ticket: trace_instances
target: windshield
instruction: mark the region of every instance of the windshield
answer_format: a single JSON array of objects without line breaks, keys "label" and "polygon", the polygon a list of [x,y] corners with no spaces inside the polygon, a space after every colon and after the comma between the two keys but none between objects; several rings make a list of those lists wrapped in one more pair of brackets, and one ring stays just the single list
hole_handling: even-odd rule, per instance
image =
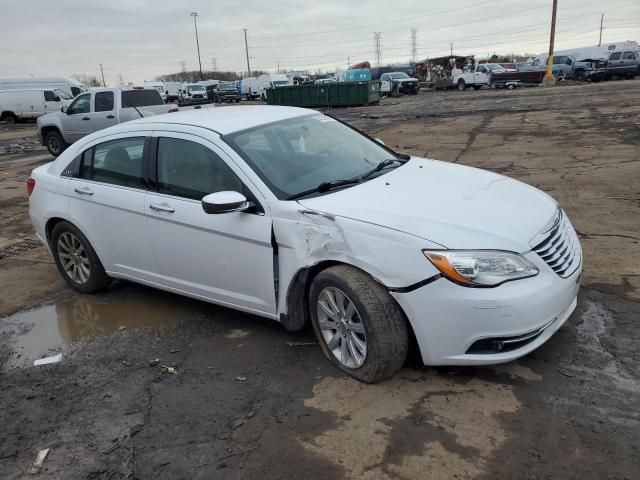
[{"label": "windshield", "polygon": [[159,92],[162,94],[165,91],[163,86],[157,85],[152,88],[154,88]]},{"label": "windshield", "polygon": [[66,100],[70,100],[72,97],[65,92],[65,91],[58,89],[54,89],[53,92],[62,99]]},{"label": "windshield", "polygon": [[313,115],[276,122],[222,137],[246,162],[280,200],[313,188],[324,182],[331,182],[361,176],[386,159],[397,158],[390,151],[356,131],[325,115]]},{"label": "windshield", "polygon": [[189,92],[200,91],[205,91],[205,89],[203,85],[188,85],[187,87],[187,91]]},{"label": "windshield", "polygon": [[389,76],[393,79],[397,79],[410,78],[409,75],[403,72],[399,72],[395,73],[390,73]]},{"label": "windshield", "polygon": [[276,86],[281,86],[288,85],[289,83],[288,81],[284,80],[275,80],[277,81],[273,81],[273,85]]},{"label": "windshield", "polygon": [[504,67],[498,64],[485,64],[485,66],[488,70],[493,71],[502,70],[506,69]]}]

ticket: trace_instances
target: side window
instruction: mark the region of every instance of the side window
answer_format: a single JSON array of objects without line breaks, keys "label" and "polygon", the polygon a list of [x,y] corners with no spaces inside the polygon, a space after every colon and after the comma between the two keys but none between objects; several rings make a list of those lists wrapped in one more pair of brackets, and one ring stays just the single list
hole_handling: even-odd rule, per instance
[{"label": "side window", "polygon": [[620,60],[622,53],[623,52],[616,52],[611,54],[609,59],[612,60]]},{"label": "side window", "polygon": [[99,144],[83,153],[79,170],[79,177],[105,183],[136,188],[141,188],[145,187],[143,178],[144,156],[145,137],[135,137],[109,141]]},{"label": "side window", "polygon": [[105,91],[103,92],[98,92],[95,94],[94,105],[94,112],[110,111],[114,109],[114,91]]},{"label": "side window", "polygon": [[70,114],[89,113],[90,111],[90,94],[84,94],[77,97],[74,101],[69,107],[68,111]]},{"label": "side window", "polygon": [[222,191],[232,191],[243,192],[243,186],[241,181],[224,161],[210,149],[200,144],[187,140],[161,137],[158,142],[157,159],[158,192],[198,200],[211,193]]},{"label": "side window", "polygon": [[70,87],[71,92],[74,97],[79,95],[82,91],[80,88],[73,86]]},{"label": "side window", "polygon": [[626,60],[635,60],[636,58],[636,54],[635,56],[634,52],[628,51],[629,52],[624,52],[624,53],[622,58]]},{"label": "side window", "polygon": [[566,59],[565,64],[571,66],[573,62],[571,58],[570,57],[566,57],[568,58]]},{"label": "side window", "polygon": [[482,73],[487,73],[487,71],[486,67],[482,66],[481,65],[478,69],[479,72]]},{"label": "side window", "polygon": [[46,91],[45,89],[44,93],[44,97],[45,101],[50,101],[59,102],[60,100],[60,98],[52,91]]}]

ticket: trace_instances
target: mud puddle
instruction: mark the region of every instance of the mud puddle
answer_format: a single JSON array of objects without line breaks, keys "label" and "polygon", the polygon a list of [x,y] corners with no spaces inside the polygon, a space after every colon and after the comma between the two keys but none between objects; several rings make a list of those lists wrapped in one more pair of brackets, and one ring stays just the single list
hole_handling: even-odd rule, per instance
[{"label": "mud puddle", "polygon": [[20,312],[4,318],[0,318],[0,335],[7,337],[2,348],[9,348],[11,353],[5,365],[6,369],[33,365],[33,361],[42,357],[54,355],[64,350],[65,345],[78,341],[109,335],[122,329],[173,326],[180,320],[205,314],[216,307],[206,303],[176,295],[142,287],[132,286],[123,291],[117,290],[94,296],[77,295],[66,301]]}]

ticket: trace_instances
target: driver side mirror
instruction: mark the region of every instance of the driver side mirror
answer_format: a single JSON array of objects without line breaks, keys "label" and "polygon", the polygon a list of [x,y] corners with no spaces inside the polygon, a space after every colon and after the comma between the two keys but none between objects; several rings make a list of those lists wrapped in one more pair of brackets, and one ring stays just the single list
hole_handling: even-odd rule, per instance
[{"label": "driver side mirror", "polygon": [[70,113],[68,111],[68,106],[62,106],[61,108],[61,112],[64,113],[68,113],[66,114]]},{"label": "driver side mirror", "polygon": [[208,214],[221,214],[235,212],[243,212],[254,206],[253,202],[248,201],[245,196],[238,192],[232,191],[222,191],[206,195],[201,201],[203,210]]}]

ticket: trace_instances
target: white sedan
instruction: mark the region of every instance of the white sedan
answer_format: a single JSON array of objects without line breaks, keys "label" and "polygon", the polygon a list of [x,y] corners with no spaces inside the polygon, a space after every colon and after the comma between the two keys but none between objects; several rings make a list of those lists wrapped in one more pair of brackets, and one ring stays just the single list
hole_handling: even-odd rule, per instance
[{"label": "white sedan", "polygon": [[393,375],[405,362],[411,336],[415,337],[423,362],[428,365],[476,365],[506,362],[525,355],[543,344],[567,319],[576,306],[582,259],[580,244],[567,216],[550,196],[516,180],[474,168],[399,154],[351,127],[316,111],[287,107],[250,106],[181,112],[144,118],[99,131],[79,140],[53,162],[36,168],[27,182],[31,219],[39,238],[50,248],[61,275],[72,288],[88,294],[107,287],[113,277],[129,280],[280,321],[288,330],[298,330],[311,322],[325,356],[336,366],[364,382],[376,382]]}]

